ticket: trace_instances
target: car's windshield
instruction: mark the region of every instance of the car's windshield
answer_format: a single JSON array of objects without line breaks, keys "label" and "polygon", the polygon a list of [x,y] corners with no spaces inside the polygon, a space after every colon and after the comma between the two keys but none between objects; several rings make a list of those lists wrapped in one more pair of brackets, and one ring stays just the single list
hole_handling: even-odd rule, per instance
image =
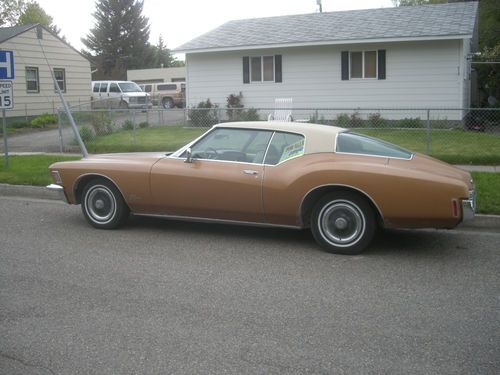
[{"label": "car's windshield", "polygon": [[141,88],[135,83],[133,82],[123,82],[118,84],[122,92],[126,93],[129,92],[142,92]]},{"label": "car's windshield", "polygon": [[349,132],[343,132],[338,134],[337,140],[336,151],[342,153],[362,154],[367,155],[390,157],[405,159],[411,159],[412,153],[400,147],[384,141],[355,133]]}]

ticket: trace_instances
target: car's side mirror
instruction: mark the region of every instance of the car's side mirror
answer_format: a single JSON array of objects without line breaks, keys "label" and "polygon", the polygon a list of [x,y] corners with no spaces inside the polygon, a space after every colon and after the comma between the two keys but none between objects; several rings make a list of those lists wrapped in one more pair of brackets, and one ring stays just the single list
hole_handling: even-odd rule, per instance
[{"label": "car's side mirror", "polygon": [[192,163],[193,161],[192,155],[192,151],[190,147],[186,149],[186,158],[185,163]]}]

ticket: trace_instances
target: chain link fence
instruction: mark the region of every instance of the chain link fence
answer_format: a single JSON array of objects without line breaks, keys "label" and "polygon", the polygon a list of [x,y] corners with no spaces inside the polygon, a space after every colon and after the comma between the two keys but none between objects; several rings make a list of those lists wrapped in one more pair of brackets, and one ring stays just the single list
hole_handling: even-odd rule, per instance
[{"label": "chain link fence", "polygon": [[[389,109],[295,108],[291,111],[294,123],[314,123],[341,127],[383,139],[414,151],[425,153],[450,162],[468,162],[467,155],[471,155],[486,163],[491,164],[500,159],[500,109]],[[82,138],[90,153],[124,152],[137,151],[172,151],[198,136],[214,124],[233,121],[267,121],[270,114],[280,116],[271,108],[175,108],[171,109],[155,108],[145,110],[117,109],[93,109],[88,105],[79,105],[72,108],[72,113]],[[9,151],[14,152],[53,152],[76,153],[80,152],[72,129],[65,112],[57,111],[57,124],[50,130],[11,136]]]}]

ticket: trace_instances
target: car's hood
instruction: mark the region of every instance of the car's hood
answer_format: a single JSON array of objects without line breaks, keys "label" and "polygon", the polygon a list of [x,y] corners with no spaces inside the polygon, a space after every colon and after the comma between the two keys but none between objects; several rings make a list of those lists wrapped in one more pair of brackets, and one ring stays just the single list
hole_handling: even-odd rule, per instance
[{"label": "car's hood", "polygon": [[455,179],[462,181],[470,187],[471,185],[471,180],[470,173],[466,171],[441,161],[425,155],[416,153],[410,161],[389,158],[389,165],[391,166],[403,168],[408,170],[412,170]]}]

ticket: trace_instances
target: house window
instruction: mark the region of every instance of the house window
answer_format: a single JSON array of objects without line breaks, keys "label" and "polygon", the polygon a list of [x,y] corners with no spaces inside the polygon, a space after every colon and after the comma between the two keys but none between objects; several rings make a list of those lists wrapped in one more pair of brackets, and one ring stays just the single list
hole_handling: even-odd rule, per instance
[{"label": "house window", "polygon": [[259,56],[257,57],[251,57],[251,82],[274,82],[274,56]]},{"label": "house window", "polygon": [[350,52],[350,78],[377,78],[377,51],[357,51],[355,52]]},{"label": "house window", "polygon": [[280,83],[283,81],[282,72],[282,55],[269,56],[253,56],[255,57],[244,56],[242,60],[243,66],[243,83],[247,84],[255,82],[271,82]]},{"label": "house window", "polygon": [[39,91],[39,75],[38,68],[36,67],[26,67],[25,72],[26,70],[26,84],[27,92],[30,93],[38,93]]},{"label": "house window", "polygon": [[[54,76],[57,83],[62,93],[66,92],[65,72],[65,69],[61,68],[54,68]],[[57,91],[56,89],[55,87],[55,91]]]}]

